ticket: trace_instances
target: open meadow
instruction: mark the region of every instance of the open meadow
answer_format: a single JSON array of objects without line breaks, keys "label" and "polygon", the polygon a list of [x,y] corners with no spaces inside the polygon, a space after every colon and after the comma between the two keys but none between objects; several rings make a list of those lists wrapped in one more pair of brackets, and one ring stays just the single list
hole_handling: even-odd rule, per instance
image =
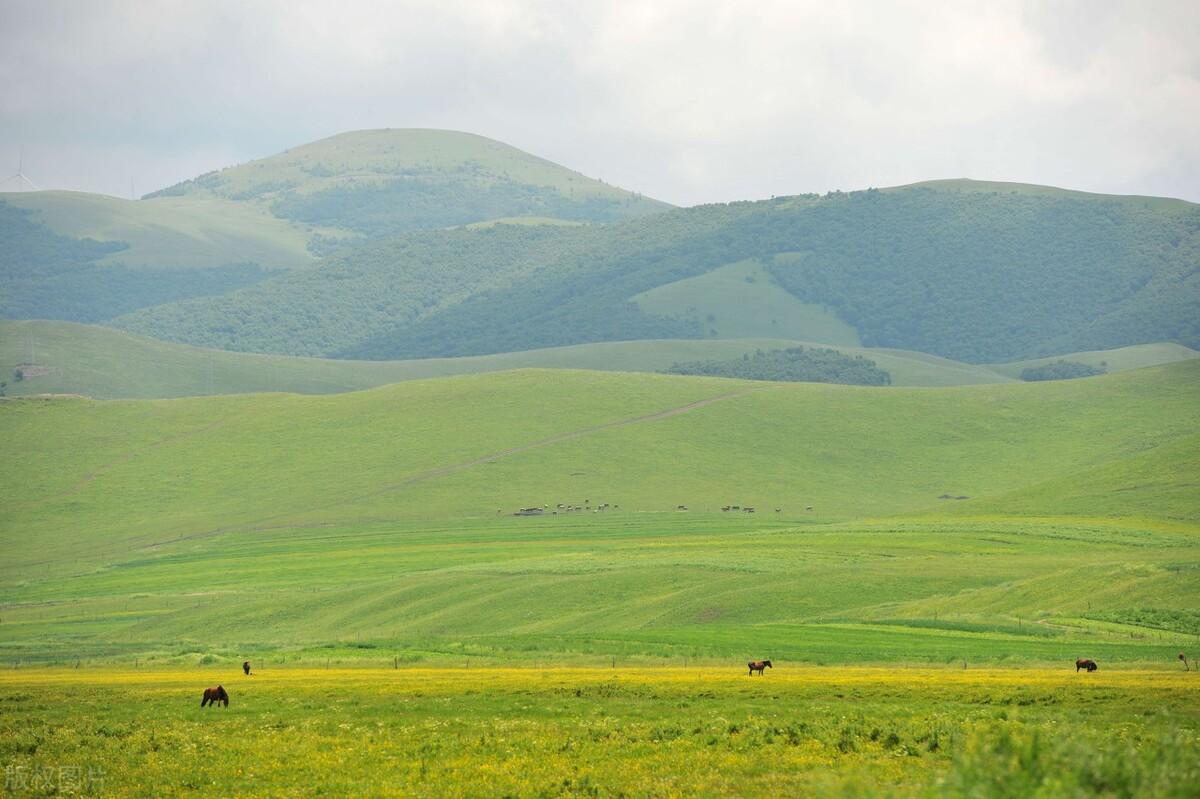
[{"label": "open meadow", "polygon": [[638,2],[0,2],[6,99],[0,121],[0,798],[330,799],[1200,799],[1200,87],[1200,3]]},{"label": "open meadow", "polygon": [[[9,795],[219,796],[744,796],[748,795],[897,796],[1194,796],[1200,777],[1200,713],[1195,674],[1154,671],[975,670],[836,667],[822,669],[783,663],[759,679],[732,665],[728,668],[510,668],[376,669],[262,668],[249,678],[230,668],[6,671],[0,674],[0,743]],[[201,688],[220,682],[229,690],[229,707],[199,707]]]},{"label": "open meadow", "polygon": [[[6,557],[0,565],[0,745],[10,795],[741,796],[746,795],[1193,796],[1200,781],[1200,673],[1186,670],[1200,655],[1196,360],[1063,383],[879,389],[575,371],[524,371],[424,380],[336,396],[252,395],[165,400],[11,399],[0,404],[0,433],[19,457],[0,464]],[[230,707],[199,708],[201,689],[220,683],[230,690]],[[747,676],[746,662],[771,658],[765,676]],[[1076,658],[1095,659],[1099,672],[1075,672]]]}]

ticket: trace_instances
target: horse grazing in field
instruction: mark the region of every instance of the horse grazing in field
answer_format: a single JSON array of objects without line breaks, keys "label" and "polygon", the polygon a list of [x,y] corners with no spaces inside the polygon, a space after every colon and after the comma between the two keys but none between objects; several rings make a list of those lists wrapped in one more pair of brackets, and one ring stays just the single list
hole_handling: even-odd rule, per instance
[{"label": "horse grazing in field", "polygon": [[1092,659],[1077,659],[1075,663],[1077,672],[1085,668],[1088,672],[1092,672],[1098,669],[1098,665]]},{"label": "horse grazing in field", "polygon": [[243,670],[245,675],[249,676],[251,673],[251,666],[249,661],[245,661],[242,665]]},{"label": "horse grazing in field", "polygon": [[203,693],[203,697],[201,707],[204,707],[209,704],[214,705],[222,702],[226,708],[229,704],[229,697],[223,686],[219,685],[214,687],[206,688]]},{"label": "horse grazing in field", "polygon": [[772,668],[772,664],[770,660],[764,660],[760,661],[753,661],[748,663],[749,672],[749,676],[753,676],[754,672],[757,671],[761,677],[762,676],[765,668]]}]

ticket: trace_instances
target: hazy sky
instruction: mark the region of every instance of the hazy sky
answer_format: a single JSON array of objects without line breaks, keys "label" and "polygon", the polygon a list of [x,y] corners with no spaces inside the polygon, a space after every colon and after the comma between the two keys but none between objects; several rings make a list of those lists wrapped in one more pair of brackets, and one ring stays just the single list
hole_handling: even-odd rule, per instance
[{"label": "hazy sky", "polygon": [[749,2],[538,2],[534,0],[399,2],[100,1],[0,0],[0,176],[14,173],[23,146],[26,172],[38,185],[129,195],[131,182],[138,195],[194,175],[346,130],[385,127],[441,127],[487,135],[618,185],[681,204],[896,184],[948,176],[1023,181],[1105,192],[1168,195],[1200,201],[1200,2],[1193,0],[862,2],[753,0]]}]

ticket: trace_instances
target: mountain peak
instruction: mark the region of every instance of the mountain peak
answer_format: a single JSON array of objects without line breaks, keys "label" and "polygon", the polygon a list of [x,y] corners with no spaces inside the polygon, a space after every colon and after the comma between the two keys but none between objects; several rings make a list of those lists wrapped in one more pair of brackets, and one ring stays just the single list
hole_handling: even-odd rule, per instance
[{"label": "mountain peak", "polygon": [[413,128],[349,131],[295,147],[275,155],[200,176],[155,193],[147,198],[207,193],[222,198],[265,205],[274,215],[304,223],[347,229],[372,234],[451,226],[508,217],[545,217],[597,223],[669,209],[667,204],[612,186],[493,139],[460,131]]}]

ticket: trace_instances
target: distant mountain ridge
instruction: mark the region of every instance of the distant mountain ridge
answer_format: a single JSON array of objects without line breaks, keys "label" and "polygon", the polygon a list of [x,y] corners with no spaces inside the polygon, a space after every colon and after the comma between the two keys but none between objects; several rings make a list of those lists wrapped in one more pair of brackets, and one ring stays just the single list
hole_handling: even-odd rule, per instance
[{"label": "distant mountain ridge", "polygon": [[0,316],[11,318],[54,318],[93,323],[163,302],[224,294],[265,279],[271,271],[306,267],[346,242],[387,234],[493,222],[585,224],[655,213],[671,206],[609,185],[501,143],[471,134],[432,130],[377,130],[346,133],[192,179],[134,200],[78,192],[42,191],[0,194],[0,240],[12,241],[0,279]]},{"label": "distant mountain ridge", "polygon": [[515,148],[472,134],[417,129],[349,132],[184,182],[135,202],[63,192],[39,192],[3,197],[24,213],[0,213],[0,237],[23,242],[10,252],[0,291],[3,316],[99,322],[161,339],[238,351],[381,360],[480,355],[596,342],[662,339],[755,338],[915,351],[980,364],[1160,342],[1200,347],[1200,206],[1173,199],[1098,195],[1035,185],[960,180],[678,209],[596,181]]},{"label": "distant mountain ridge", "polygon": [[[1200,348],[1200,205],[1013,188],[1002,190],[928,186],[792,197],[681,209],[603,226],[525,228],[512,226],[383,237],[345,247],[313,269],[281,275],[230,295],[150,308],[114,320],[117,326],[154,337],[237,350],[376,359],[477,355],[592,342],[657,338],[760,337],[914,350],[977,364],[1167,341]],[[763,298],[761,312],[742,309],[757,297]],[[296,335],[280,335],[281,325],[296,327]]]}]

